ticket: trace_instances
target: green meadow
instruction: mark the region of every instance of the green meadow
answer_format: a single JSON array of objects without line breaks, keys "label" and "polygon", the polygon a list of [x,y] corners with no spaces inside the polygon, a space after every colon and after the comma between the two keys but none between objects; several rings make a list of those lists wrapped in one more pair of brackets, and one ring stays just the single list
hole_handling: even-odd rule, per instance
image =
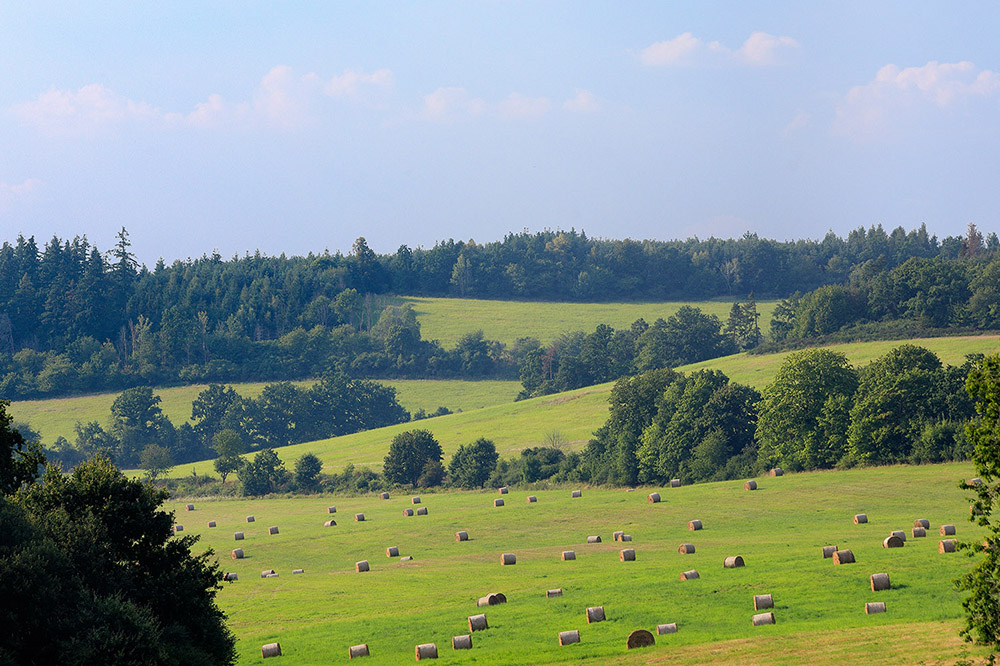
[{"label": "green meadow", "polygon": [[[401,492],[384,501],[375,496],[239,500],[177,499],[168,505],[187,534],[200,535],[195,551],[213,547],[226,571],[238,573],[239,581],[227,583],[217,599],[237,637],[241,664],[261,664],[261,645],[280,641],[286,665],[343,663],[350,645],[368,643],[373,665],[409,663],[417,643],[437,643],[441,664],[748,664],[800,664],[833,661],[855,664],[954,663],[965,648],[957,635],[962,619],[961,598],[952,583],[971,563],[963,553],[939,554],[939,526],[954,523],[960,539],[981,539],[980,529],[967,521],[969,501],[955,484],[973,474],[970,463],[931,466],[903,466],[798,474],[758,479],[759,489],[749,493],[739,481],[635,490],[584,488],[582,498],[571,499],[570,489],[510,490],[503,507],[493,507],[496,491],[421,494],[428,516],[403,516],[411,497]],[[657,636],[655,646],[627,652],[624,641],[633,629],[653,630],[661,623],[677,623],[678,633]],[[903,548],[884,549],[881,541],[894,529],[909,531],[917,517],[931,522],[927,538],[909,538]],[[752,627],[753,594],[773,594],[776,625]],[[474,633],[472,651],[451,651],[451,637],[469,633],[467,617],[486,613],[490,629]],[[820,554],[826,544],[853,550],[857,563],[837,566]],[[478,609],[476,599],[492,591],[506,594],[507,604]],[[889,573],[892,589],[873,593],[868,575]],[[581,643],[559,647],[558,631],[579,630]],[[608,620],[588,625],[586,608],[603,605]],[[865,602],[885,601],[886,614],[865,615]],[[744,557],[746,567],[726,570],[722,561],[733,554]],[[619,561],[621,547],[635,548],[635,562]],[[632,535],[632,543],[613,543],[615,529]],[[409,562],[385,556],[388,546],[396,546]],[[501,553],[515,553],[516,565],[500,566]],[[867,512],[869,524],[853,525],[853,514]],[[681,581],[681,571],[698,570],[699,579]],[[370,572],[355,573],[355,562],[368,560]],[[246,559],[229,560],[234,547],[244,548]],[[664,501],[648,504],[646,494],[655,489]],[[457,543],[454,532],[466,529],[471,540]],[[692,518],[704,522],[702,531],[688,531]],[[562,597],[545,598],[546,589],[562,588]],[[694,544],[694,554],[678,554],[679,545]],[[559,560],[565,550],[575,550],[576,561]],[[259,572],[273,568],[280,577],[262,579]],[[588,535],[601,535],[603,543],[587,544]],[[236,530],[246,533],[243,542],[233,541]],[[183,511],[188,501],[196,503],[194,512]],[[363,511],[364,523],[352,518]],[[337,526],[322,526],[331,517]]]}]

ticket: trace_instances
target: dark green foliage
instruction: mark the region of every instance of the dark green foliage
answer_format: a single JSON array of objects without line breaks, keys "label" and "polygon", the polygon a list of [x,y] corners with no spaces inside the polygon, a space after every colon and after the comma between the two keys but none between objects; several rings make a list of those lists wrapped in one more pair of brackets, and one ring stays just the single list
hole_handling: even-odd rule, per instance
[{"label": "dark green foliage", "polygon": [[149,386],[124,390],[115,400],[111,406],[112,432],[117,441],[116,462],[124,467],[135,466],[138,462],[139,452],[151,444],[164,444],[168,449],[172,445],[175,434],[174,427],[162,413],[159,404],[162,399],[154,394]]},{"label": "dark green foliage", "polygon": [[390,443],[389,451],[384,460],[383,474],[388,482],[400,485],[407,484],[415,487],[429,462],[441,462],[443,453],[440,445],[431,433],[425,430],[410,430],[397,434]]},{"label": "dark green foliage", "polygon": [[11,428],[12,419],[6,411],[10,403],[0,400],[0,494],[8,494],[14,492],[24,484],[33,482],[38,476],[40,468],[45,462],[45,456],[37,441],[27,441],[17,429]]},{"label": "dark green foliage", "polygon": [[297,485],[300,489],[311,490],[318,488],[319,476],[322,470],[322,464],[318,457],[311,453],[306,453],[296,460],[294,470],[294,478]]},{"label": "dark green foliage", "polygon": [[165,447],[154,444],[149,444],[140,452],[139,461],[139,468],[143,470],[147,479],[152,482],[168,472],[174,463],[169,450]]},{"label": "dark green foliage", "polygon": [[213,447],[218,456],[213,462],[215,471],[219,473],[224,484],[228,475],[239,470],[244,462],[241,456],[245,451],[245,444],[239,433],[231,429],[224,429],[214,435],[213,440]]},{"label": "dark green foliage", "polygon": [[242,494],[246,496],[260,496],[279,491],[288,480],[288,473],[278,455],[271,449],[264,449],[256,454],[253,460],[241,465],[237,472],[241,484]]},{"label": "dark green foliage", "polygon": [[465,445],[460,445],[449,463],[448,470],[452,483],[463,488],[470,489],[482,487],[490,477],[497,463],[498,455],[494,443],[490,440],[480,438],[471,444]]},{"label": "dark green foliage", "polygon": [[415,485],[422,488],[428,488],[441,485],[444,481],[446,476],[446,470],[440,460],[429,460],[424,466],[418,479]]}]

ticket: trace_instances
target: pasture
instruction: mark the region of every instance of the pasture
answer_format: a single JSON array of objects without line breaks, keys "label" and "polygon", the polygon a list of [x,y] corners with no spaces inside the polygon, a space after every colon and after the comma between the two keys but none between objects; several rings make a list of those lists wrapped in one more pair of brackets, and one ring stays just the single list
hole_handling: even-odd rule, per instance
[{"label": "pasture", "polygon": [[[971,562],[963,553],[938,553],[939,525],[955,523],[960,540],[982,538],[978,528],[967,522],[968,502],[956,482],[973,474],[971,464],[860,469],[758,478],[759,490],[746,492],[741,481],[636,490],[583,488],[583,497],[571,498],[569,489],[512,489],[503,507],[493,508],[496,491],[420,493],[429,515],[405,517],[402,509],[413,507],[407,492],[394,492],[391,498],[314,496],[289,499],[223,500],[176,499],[168,506],[188,533],[202,536],[194,551],[211,546],[238,581],[227,583],[217,599],[238,639],[241,664],[262,664],[260,646],[277,640],[282,646],[281,664],[325,664],[346,662],[349,645],[368,643],[371,665],[412,662],[416,643],[437,643],[442,664],[695,664],[801,664],[834,661],[856,664],[952,663],[966,648],[957,635],[962,619],[961,598],[951,583]],[[656,636],[656,646],[625,651],[628,633],[676,622],[678,633]],[[927,538],[909,538],[903,548],[883,549],[881,540],[895,529],[909,531],[917,517],[931,521]],[[469,634],[467,616],[485,612],[490,629],[473,633],[472,651],[451,651],[451,636]],[[754,594],[773,594],[775,625],[752,627]],[[820,553],[826,544],[852,550],[857,562],[838,566]],[[868,580],[872,573],[889,573],[892,589],[873,593]],[[479,609],[475,599],[492,592],[505,593],[508,603]],[[585,614],[590,606],[603,606],[607,620],[588,625]],[[559,646],[558,631],[579,630],[580,644]],[[864,604],[873,600],[886,603],[885,614],[865,615]],[[724,558],[742,555],[745,568],[724,569]],[[625,546],[636,549],[634,562],[620,562],[618,551]],[[633,536],[630,544],[612,542],[615,529]],[[501,553],[516,553],[516,565],[500,566]],[[385,557],[390,545],[413,561]],[[646,503],[646,493],[656,490],[663,498],[659,504]],[[368,560],[370,572],[355,573],[355,561]],[[681,581],[681,571],[698,570],[699,579]],[[867,512],[869,523],[854,525],[852,515]],[[246,559],[229,560],[234,547],[243,547]],[[704,530],[688,531],[688,520],[701,519]],[[695,544],[695,553],[679,555],[678,545]],[[546,589],[562,588],[562,597],[545,598]],[[576,560],[560,561],[564,550],[575,550]],[[457,530],[468,530],[469,541],[455,541]],[[601,535],[603,543],[587,544],[588,535]],[[260,578],[265,569],[275,569],[277,578]],[[234,542],[233,532],[244,531],[246,540]],[[353,521],[356,512],[365,513],[365,522]],[[336,527],[322,526],[333,517]]]}]

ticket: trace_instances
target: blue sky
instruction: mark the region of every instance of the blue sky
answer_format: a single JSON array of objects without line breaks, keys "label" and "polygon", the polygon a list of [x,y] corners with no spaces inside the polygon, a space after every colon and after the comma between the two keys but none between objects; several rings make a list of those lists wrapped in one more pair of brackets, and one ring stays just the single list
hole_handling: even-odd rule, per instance
[{"label": "blue sky", "polygon": [[359,235],[380,253],[448,238],[489,242],[511,231],[572,227],[598,237],[671,238],[742,235],[747,230],[776,239],[815,238],[877,223],[911,228],[925,222],[939,236],[962,233],[969,222],[996,231],[1000,165],[1000,6],[995,3],[797,2],[493,2],[0,3],[0,239],[84,235],[106,249],[121,226],[127,227],[140,260],[187,258],[218,250],[225,256],[259,249],[271,254],[348,250]]}]

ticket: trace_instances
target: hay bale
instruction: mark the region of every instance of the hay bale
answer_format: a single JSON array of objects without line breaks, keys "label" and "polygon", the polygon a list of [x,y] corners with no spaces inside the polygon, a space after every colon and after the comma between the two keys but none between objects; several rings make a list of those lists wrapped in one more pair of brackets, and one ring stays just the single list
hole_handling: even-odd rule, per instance
[{"label": "hay bale", "polygon": [[840,550],[835,551],[832,558],[834,565],[836,565],[855,563],[855,559],[852,551],[848,549]]},{"label": "hay bale", "polygon": [[239,575],[234,572],[229,572],[231,573],[226,573],[224,577],[224,580],[229,581],[238,581],[238,576]]},{"label": "hay bale", "polygon": [[470,632],[481,631],[488,629],[488,624],[486,614],[477,614],[479,615],[468,616],[468,624]]},{"label": "hay bale", "polygon": [[401,563],[402,562],[405,562],[412,561],[414,557],[410,556],[404,556],[400,558]]},{"label": "hay bale", "polygon": [[503,495],[504,494],[508,494],[508,488],[506,487],[502,487],[498,489],[499,494]]},{"label": "hay bale", "polygon": [[689,521],[688,526],[689,531],[698,531],[703,529],[702,520],[695,520]]},{"label": "hay bale", "polygon": [[563,594],[562,588],[551,589],[547,590],[545,594],[546,598],[550,598],[561,597]]},{"label": "hay bale", "polygon": [[271,573],[264,577],[267,578],[274,578],[279,577],[279,574],[277,573]]},{"label": "hay bale", "polygon": [[369,562],[367,560],[364,560],[356,562],[355,568],[358,573],[371,571],[370,570]]},{"label": "hay bale", "polygon": [[774,467],[776,468],[772,468],[769,472],[769,476],[774,477],[779,477],[783,475],[783,469],[779,467]]},{"label": "hay bale", "polygon": [[431,643],[415,645],[415,655],[417,661],[424,659],[438,659],[438,653],[436,645],[437,644]]},{"label": "hay bale", "polygon": [[884,548],[899,548],[904,546],[904,541],[895,535],[891,535],[884,539],[882,544]]},{"label": "hay bale", "polygon": [[415,505],[421,503],[421,498],[418,496],[414,496],[412,497],[411,498],[411,503]]},{"label": "hay bale", "polygon": [[775,620],[773,612],[769,612],[767,613],[762,613],[753,615],[752,622],[753,626],[771,625],[775,624]]},{"label": "hay bale", "polygon": [[196,509],[195,508],[194,504],[187,504],[185,508],[187,512],[188,511],[193,511]]},{"label": "hay bale", "polygon": [[744,559],[740,556],[730,556],[725,558],[724,563],[724,568],[737,568],[744,567],[745,565]]},{"label": "hay bale", "polygon": [[369,648],[367,644],[359,644],[361,645],[350,646],[349,651],[349,658],[352,659],[354,658],[370,656]]},{"label": "hay bale", "polygon": [[300,569],[293,569],[292,572],[293,575],[298,574],[304,574],[304,569],[298,568]]},{"label": "hay bale", "polygon": [[976,477],[978,478],[975,478],[969,479],[967,483],[970,485],[977,486],[981,486],[983,482],[982,482],[981,478]]},{"label": "hay bale", "polygon": [[582,496],[582,491],[580,490],[576,490],[572,491],[571,496],[573,498],[581,498]]},{"label": "hay bale", "polygon": [[569,550],[571,551],[562,551],[561,556],[561,561],[570,561],[576,559],[575,551]]},{"label": "hay bale", "polygon": [[634,549],[629,548],[620,550],[620,561],[625,562],[635,561],[636,558]]},{"label": "hay bale", "polygon": [[562,646],[580,642],[580,636],[579,631],[575,630],[570,631],[564,631],[559,633],[559,644]]},{"label": "hay bale", "polygon": [[399,556],[399,550],[397,546],[386,547],[386,556],[390,558]]},{"label": "hay bale", "polygon": [[496,498],[493,503],[494,507],[501,507],[505,505],[504,500],[501,498]]},{"label": "hay bale", "polygon": [[624,536],[624,531],[616,531],[614,532],[613,533],[613,541],[620,541],[622,536]]},{"label": "hay bale", "polygon": [[328,514],[333,514],[337,512],[336,506],[329,506],[327,510],[328,510]]},{"label": "hay bale", "polygon": [[647,495],[647,501],[650,503],[658,503],[661,501],[661,497],[659,493],[654,492]]},{"label": "hay bale", "polygon": [[184,526],[179,524],[174,526],[174,532],[180,532],[184,530]]},{"label": "hay bale", "polygon": [[950,525],[942,525],[939,530],[940,536],[952,536],[956,534],[956,529],[954,525],[948,524]]},{"label": "hay bale", "polygon": [[516,564],[516,555],[513,553],[503,553],[501,556],[501,565],[512,565]]},{"label": "hay bale", "polygon": [[744,483],[744,489],[750,491],[757,489],[757,484],[755,480],[749,480]]},{"label": "hay bale", "polygon": [[970,516],[978,516],[983,514],[983,510],[976,505],[969,505]]},{"label": "hay bale", "polygon": [[455,540],[459,542],[468,541],[469,537],[467,531],[462,530],[455,533]]},{"label": "hay bale", "polygon": [[266,644],[262,646],[262,658],[268,658],[273,657],[282,656],[281,648],[279,643],[275,642],[275,643]]},{"label": "hay bale", "polygon": [[526,503],[536,503],[537,501],[537,497],[533,495],[526,497]]},{"label": "hay bale", "polygon": [[700,578],[699,573],[695,570],[690,570],[680,574],[680,580],[683,581],[696,579]]},{"label": "hay bale", "polygon": [[247,523],[251,523],[255,522],[255,517],[252,515],[250,515],[246,517],[246,521]]},{"label": "hay bale", "polygon": [[641,648],[655,645],[655,639],[652,633],[643,629],[639,629],[632,632],[627,639],[627,649]]},{"label": "hay bale", "polygon": [[497,605],[505,602],[506,598],[500,593],[491,593],[477,599],[477,606],[481,607]]},{"label": "hay bale", "polygon": [[628,534],[623,534],[620,539],[621,542],[631,542],[632,540],[632,536]]},{"label": "hay bale", "polygon": [[332,527],[337,525],[336,521],[331,519],[332,520],[325,521],[324,523],[324,527]]},{"label": "hay bale", "polygon": [[891,585],[889,575],[885,573],[870,574],[870,584],[872,591],[880,591],[890,589]]},{"label": "hay bale", "polygon": [[926,537],[926,530],[922,527],[912,527],[912,538],[921,538]]},{"label": "hay bale", "polygon": [[902,541],[906,542],[906,536],[904,531],[900,530],[895,530],[891,531],[891,536],[895,536],[899,537]]},{"label": "hay bale", "polygon": [[838,546],[832,545],[834,546],[826,546],[822,547],[822,554],[824,559],[833,557],[834,553],[839,549]]},{"label": "hay bale", "polygon": [[920,527],[926,529],[930,528],[929,520],[925,519],[918,519],[913,522],[913,527]]},{"label": "hay bale", "polygon": [[939,542],[939,553],[949,553],[956,552],[956,548],[957,542],[955,539],[947,539]]},{"label": "hay bale", "polygon": [[261,573],[261,578],[266,578],[276,573],[274,569],[269,569],[267,570],[262,570]]},{"label": "hay bale", "polygon": [[868,518],[866,514],[862,513],[854,515],[853,522],[856,524],[864,524],[868,522]]},{"label": "hay bale", "polygon": [[279,530],[277,526],[271,526],[268,531],[270,535],[275,535],[279,534]]},{"label": "hay bale", "polygon": [[217,527],[217,525],[216,521],[212,520],[207,523],[208,528],[213,528]]},{"label": "hay bale", "polygon": [[670,487],[673,488],[681,487],[681,481],[679,478],[675,478],[670,480]]},{"label": "hay bale", "polygon": [[234,540],[244,540],[244,532],[235,532],[234,535]]},{"label": "hay bale", "polygon": [[236,548],[231,551],[231,559],[242,559],[246,556],[242,548]]},{"label": "hay bale", "polygon": [[605,612],[603,606],[596,607],[588,607],[586,611],[587,623],[592,623],[606,621]]},{"label": "hay bale", "polygon": [[677,632],[677,623],[668,623],[666,624],[657,624],[657,634],[660,635],[675,633]]},{"label": "hay bale", "polygon": [[678,547],[678,554],[692,554],[696,552],[694,544],[683,544]]},{"label": "hay bale", "polygon": [[364,522],[365,520],[365,515],[362,513],[356,513],[354,517],[355,522]]},{"label": "hay bale", "polygon": [[387,500],[390,499],[390,494],[387,492],[381,492],[379,496],[379,498],[383,500]]},{"label": "hay bale", "polygon": [[428,508],[426,507],[419,507],[416,512],[416,515],[420,516],[421,515],[428,515]]},{"label": "hay bale", "polygon": [[598,535],[587,536],[587,543],[589,544],[596,543],[600,543],[602,542],[602,538]]},{"label": "hay bale", "polygon": [[760,595],[754,595],[753,601],[754,603],[754,611],[760,611],[765,609],[774,608],[773,599],[772,594],[762,594]]},{"label": "hay bale", "polygon": [[471,635],[462,635],[452,637],[452,646],[453,650],[466,649],[472,649],[472,640]]},{"label": "hay bale", "polygon": [[415,510],[411,508],[407,508],[402,511],[403,515],[407,517],[411,517],[415,515]]},{"label": "hay bale", "polygon": [[869,602],[865,604],[865,613],[867,614],[886,613],[886,607],[885,602]]}]

